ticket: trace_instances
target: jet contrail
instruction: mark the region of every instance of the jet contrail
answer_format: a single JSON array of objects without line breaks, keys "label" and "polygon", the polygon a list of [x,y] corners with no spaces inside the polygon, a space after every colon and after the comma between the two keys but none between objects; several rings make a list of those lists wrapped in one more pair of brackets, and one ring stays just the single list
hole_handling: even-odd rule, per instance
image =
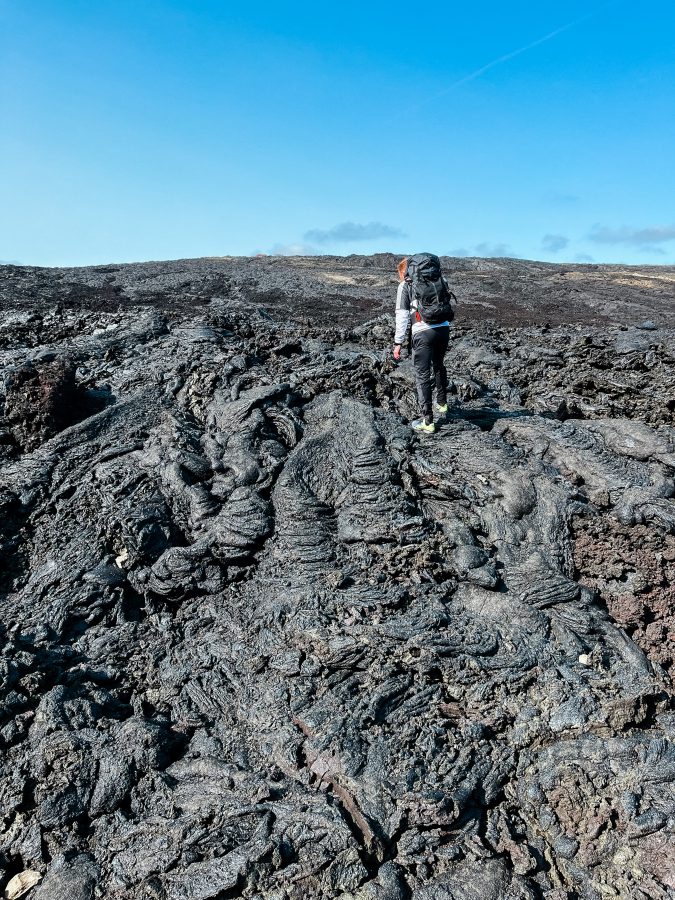
[{"label": "jet contrail", "polygon": [[554,38],[560,34],[586,21],[596,15],[600,10],[616,1],[611,0],[591,12],[564,25],[531,42],[524,46],[504,54],[470,73],[462,77],[426,101],[435,100],[458,87],[474,80],[493,68],[518,56]]}]

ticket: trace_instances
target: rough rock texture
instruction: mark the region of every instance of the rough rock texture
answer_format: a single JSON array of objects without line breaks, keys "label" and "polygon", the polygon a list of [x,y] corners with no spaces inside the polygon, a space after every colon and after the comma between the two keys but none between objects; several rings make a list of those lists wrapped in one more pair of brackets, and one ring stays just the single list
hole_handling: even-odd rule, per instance
[{"label": "rough rock texture", "polygon": [[0,268],[0,684],[0,887],[27,869],[44,875],[29,900],[183,900],[340,898],[344,900],[590,900],[675,897],[675,714],[671,694],[673,658],[675,323],[672,268],[555,267],[508,261],[448,261],[461,308],[448,355],[453,406],[434,437],[413,437],[406,423],[414,414],[411,365],[391,361],[393,256],[345,259],[188,261],[74,270]]}]

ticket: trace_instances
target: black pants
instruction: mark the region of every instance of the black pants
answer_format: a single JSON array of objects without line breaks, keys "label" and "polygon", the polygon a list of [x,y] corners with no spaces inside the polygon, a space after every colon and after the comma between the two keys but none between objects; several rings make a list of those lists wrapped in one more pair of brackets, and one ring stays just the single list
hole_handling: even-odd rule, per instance
[{"label": "black pants", "polygon": [[432,383],[431,368],[433,365],[436,389],[436,400],[439,405],[444,405],[447,400],[447,373],[444,363],[444,357],[447,350],[449,339],[449,327],[439,327],[426,330],[415,333],[412,338],[412,359],[416,382],[417,393],[421,411],[427,420],[433,420],[432,405]]}]

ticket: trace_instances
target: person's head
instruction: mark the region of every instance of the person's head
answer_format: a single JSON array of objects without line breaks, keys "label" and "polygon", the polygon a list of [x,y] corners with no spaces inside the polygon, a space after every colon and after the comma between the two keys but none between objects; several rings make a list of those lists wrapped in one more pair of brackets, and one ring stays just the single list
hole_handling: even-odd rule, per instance
[{"label": "person's head", "polygon": [[407,258],[403,258],[399,263],[397,267],[398,272],[400,281],[404,281],[406,276],[407,266],[408,261]]}]

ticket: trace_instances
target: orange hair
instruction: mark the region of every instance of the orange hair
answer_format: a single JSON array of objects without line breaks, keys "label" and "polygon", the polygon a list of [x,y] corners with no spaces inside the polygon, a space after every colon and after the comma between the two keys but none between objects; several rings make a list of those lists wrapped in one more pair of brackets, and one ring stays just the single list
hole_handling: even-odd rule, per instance
[{"label": "orange hair", "polygon": [[407,267],[408,262],[407,258],[403,258],[399,263],[397,267],[398,272],[400,281],[403,281],[405,278]]}]

